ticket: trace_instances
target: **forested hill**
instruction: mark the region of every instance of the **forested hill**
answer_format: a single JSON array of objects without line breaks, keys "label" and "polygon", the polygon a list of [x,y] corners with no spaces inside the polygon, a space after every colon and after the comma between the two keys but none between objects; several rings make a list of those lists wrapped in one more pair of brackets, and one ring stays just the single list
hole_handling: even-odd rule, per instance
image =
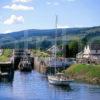
[{"label": "forested hill", "polygon": [[[37,30],[39,29],[28,29],[30,30],[26,30],[15,32],[10,33],[6,34],[0,34],[0,46],[3,47],[9,47],[7,48],[12,47],[14,46],[12,44],[16,41],[17,44],[21,44],[22,47],[23,41],[27,40],[29,42],[29,46],[32,47],[37,39],[39,43],[39,41],[43,41],[45,40],[50,42],[50,41],[52,42],[55,36],[55,29]],[[66,35],[66,37],[69,36],[70,38],[66,38],[66,42],[67,40],[68,39],[79,38],[88,37],[89,39],[95,36],[99,36],[100,34],[100,26],[98,26],[94,27],[80,28],[71,28],[57,29],[57,36],[58,40],[61,39],[62,35],[65,37]],[[26,36],[23,34],[28,34],[28,36],[24,37]]]}]

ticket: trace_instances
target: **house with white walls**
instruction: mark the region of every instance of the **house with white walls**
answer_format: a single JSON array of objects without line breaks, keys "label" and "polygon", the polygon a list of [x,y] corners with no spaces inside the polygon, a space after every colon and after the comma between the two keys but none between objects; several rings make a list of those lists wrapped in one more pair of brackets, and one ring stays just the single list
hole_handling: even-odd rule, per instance
[{"label": "house with white walls", "polygon": [[76,55],[76,59],[77,63],[87,63],[100,64],[100,43],[90,43],[92,44],[87,44],[89,45],[85,46],[84,50],[80,52]]},{"label": "house with white walls", "polygon": [[47,51],[53,54],[56,52],[59,52],[61,50],[55,45],[54,45],[47,50]]},{"label": "house with white walls", "polygon": [[0,57],[2,55],[3,51],[3,49],[0,49]]}]

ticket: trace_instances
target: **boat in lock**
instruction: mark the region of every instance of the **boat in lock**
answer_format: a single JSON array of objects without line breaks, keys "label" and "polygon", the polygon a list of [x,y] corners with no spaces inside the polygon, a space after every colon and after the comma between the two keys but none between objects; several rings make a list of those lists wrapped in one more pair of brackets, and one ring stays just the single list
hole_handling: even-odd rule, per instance
[{"label": "boat in lock", "polygon": [[19,70],[22,71],[28,72],[32,71],[32,67],[31,62],[29,58],[30,57],[24,56],[21,60],[18,66]]}]

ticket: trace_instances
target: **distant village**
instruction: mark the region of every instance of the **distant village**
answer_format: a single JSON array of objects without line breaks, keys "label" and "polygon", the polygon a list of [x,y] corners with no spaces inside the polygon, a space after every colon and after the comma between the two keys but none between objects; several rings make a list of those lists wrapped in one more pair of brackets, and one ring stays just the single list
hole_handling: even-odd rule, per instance
[{"label": "distant village", "polygon": [[[58,58],[64,58],[62,59],[67,58],[67,59],[70,58],[69,59],[73,58],[76,63],[87,64],[100,64],[100,43],[88,43],[88,44],[84,46],[84,47],[81,51],[77,51],[79,52],[75,55],[75,57],[68,57],[69,54],[67,53],[69,53],[66,48],[62,49],[61,46],[59,49],[59,46],[55,45],[54,45],[47,49],[45,53],[47,56],[46,57],[50,56],[48,57],[53,57],[55,54],[56,51],[56,55]],[[3,49],[0,49],[0,56],[4,55],[3,54]],[[61,52],[59,53],[63,52],[62,53],[59,57],[59,55],[57,55],[57,53]],[[42,51],[40,57],[42,56],[45,54],[42,55]],[[36,56],[35,53],[32,55]]]},{"label": "distant village", "polygon": [[[100,64],[100,43],[90,43],[86,45],[83,50],[79,52],[76,54],[76,58],[74,59],[76,59],[76,63],[89,64]],[[61,49],[60,49],[56,46],[54,44],[52,47],[47,50],[47,51],[52,53],[52,55],[55,51],[55,48],[58,53]],[[66,55],[65,56],[66,58]]]}]

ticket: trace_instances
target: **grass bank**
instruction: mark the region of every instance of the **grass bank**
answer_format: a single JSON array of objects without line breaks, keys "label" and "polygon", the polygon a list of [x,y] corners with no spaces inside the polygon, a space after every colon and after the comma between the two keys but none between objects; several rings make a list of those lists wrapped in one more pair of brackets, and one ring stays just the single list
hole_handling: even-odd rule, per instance
[{"label": "grass bank", "polygon": [[4,48],[3,53],[0,57],[0,62],[4,62],[9,61],[9,60],[12,55],[12,50],[10,49],[5,49]]},{"label": "grass bank", "polygon": [[42,57],[48,57],[49,55],[49,54],[43,51],[37,50],[32,50],[32,51],[35,56]]},{"label": "grass bank", "polygon": [[64,73],[69,75],[71,77],[77,80],[79,80],[94,84],[100,84],[100,65],[94,65],[80,64],[75,64],[69,67],[69,68],[64,71]]}]

